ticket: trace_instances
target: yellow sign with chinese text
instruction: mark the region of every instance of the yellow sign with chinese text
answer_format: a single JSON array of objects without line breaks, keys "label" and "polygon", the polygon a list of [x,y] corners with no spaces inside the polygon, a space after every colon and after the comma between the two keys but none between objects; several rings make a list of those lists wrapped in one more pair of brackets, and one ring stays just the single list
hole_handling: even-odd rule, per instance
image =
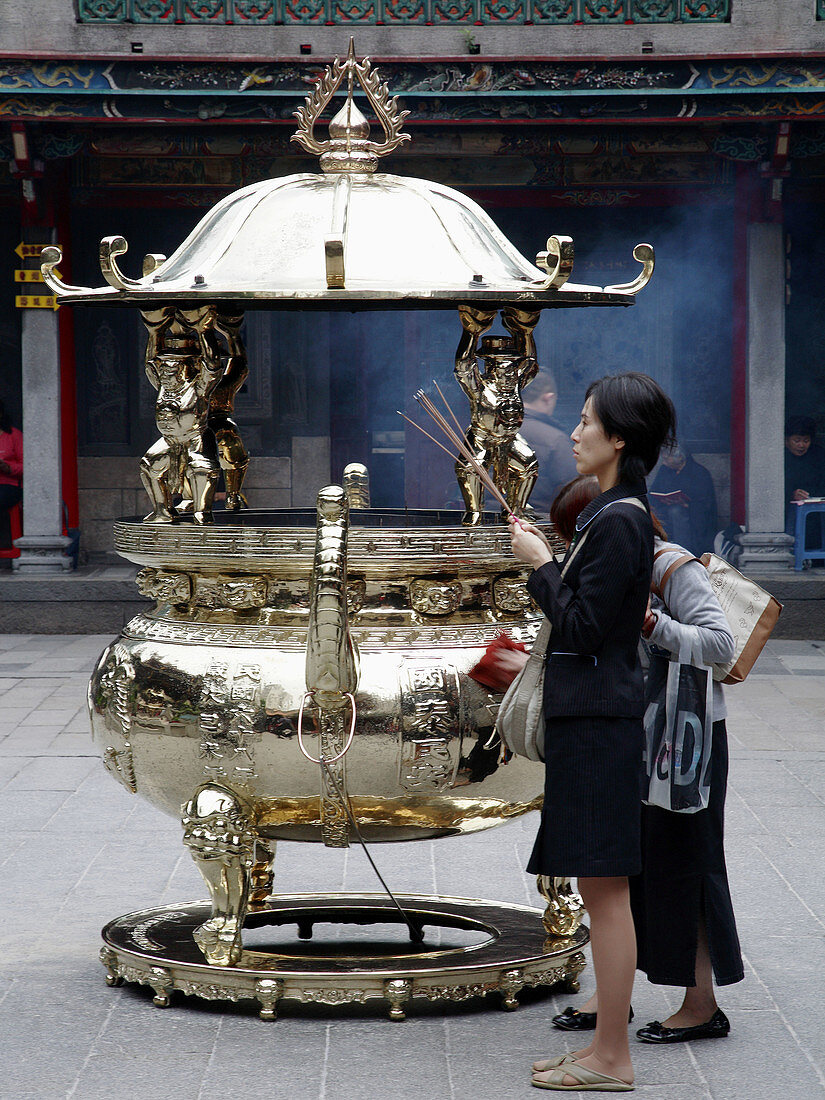
[{"label": "yellow sign with chinese text", "polygon": [[20,242],[13,251],[22,259],[33,258],[40,258],[43,249],[49,245],[45,244],[33,244]]},{"label": "yellow sign with chinese text", "polygon": [[43,308],[56,310],[60,307],[56,302],[55,296],[51,295],[17,295],[15,298],[15,306],[20,309],[27,308]]}]

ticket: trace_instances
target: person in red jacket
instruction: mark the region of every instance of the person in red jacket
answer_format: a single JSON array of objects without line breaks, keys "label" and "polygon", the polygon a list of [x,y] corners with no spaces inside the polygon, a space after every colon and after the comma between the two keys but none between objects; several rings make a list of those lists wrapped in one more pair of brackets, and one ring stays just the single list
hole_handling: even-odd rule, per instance
[{"label": "person in red jacket", "polygon": [[23,435],[18,429],[13,427],[1,399],[0,401],[0,546],[7,546],[11,544],[8,515],[9,510],[20,501],[22,494],[21,487],[23,468]]}]

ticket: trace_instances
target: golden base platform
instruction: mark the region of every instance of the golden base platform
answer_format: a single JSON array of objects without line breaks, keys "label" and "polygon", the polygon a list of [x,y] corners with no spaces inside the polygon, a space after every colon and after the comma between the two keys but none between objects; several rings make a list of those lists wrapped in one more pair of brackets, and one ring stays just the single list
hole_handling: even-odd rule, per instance
[{"label": "golden base platform", "polygon": [[[224,967],[207,964],[192,936],[211,916],[211,904],[207,901],[144,910],[119,917],[105,926],[100,954],[110,986],[132,981],[152,987],[156,1006],[166,1008],[174,991],[210,1000],[257,1000],[262,1020],[275,1020],[280,1002],[288,1000],[334,1006],[380,998],[389,1004],[389,1019],[403,1020],[411,997],[460,1002],[498,991],[503,1009],[516,1009],[521,988],[563,984],[569,993],[578,991],[578,976],[586,965],[582,949],[589,940],[587,928],[579,927],[569,938],[547,939],[540,909],[489,901],[421,895],[397,896],[413,927],[424,931],[423,942],[380,939],[354,941],[341,934],[347,926],[404,926],[403,917],[384,894],[293,894],[270,897],[245,918],[245,938],[258,940],[260,945],[244,949],[237,964]],[[313,942],[313,932],[317,925],[339,926],[338,938]],[[297,924],[297,938],[285,937],[281,929]]]}]

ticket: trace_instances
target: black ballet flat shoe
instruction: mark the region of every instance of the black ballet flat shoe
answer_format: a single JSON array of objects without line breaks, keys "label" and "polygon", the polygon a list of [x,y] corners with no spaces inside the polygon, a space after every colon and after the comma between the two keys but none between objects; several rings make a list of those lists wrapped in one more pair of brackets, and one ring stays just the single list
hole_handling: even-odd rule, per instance
[{"label": "black ballet flat shoe", "polygon": [[[595,1030],[597,1021],[597,1013],[581,1012],[569,1005],[563,1012],[552,1018],[552,1024],[557,1028],[567,1031],[578,1031]],[[628,1023],[632,1021],[634,1017],[632,1006],[629,1012]]]},{"label": "black ballet flat shoe", "polygon": [[728,1037],[730,1030],[730,1022],[721,1009],[717,1009],[711,1018],[703,1024],[687,1027],[668,1028],[658,1021],[653,1021],[638,1030],[636,1034],[639,1040],[646,1043],[659,1044],[667,1044],[691,1041],[699,1039]]}]

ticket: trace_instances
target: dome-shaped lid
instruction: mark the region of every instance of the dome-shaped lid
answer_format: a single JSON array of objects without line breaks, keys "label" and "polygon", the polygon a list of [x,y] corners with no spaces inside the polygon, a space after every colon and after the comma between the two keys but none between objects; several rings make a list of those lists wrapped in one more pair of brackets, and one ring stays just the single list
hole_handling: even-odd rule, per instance
[{"label": "dome-shaped lid", "polygon": [[[137,304],[150,309],[162,302],[186,301],[233,302],[246,307],[428,307],[517,302],[524,308],[594,304],[631,304],[636,291],[648,280],[654,263],[651,246],[639,245],[633,254],[643,263],[643,273],[632,283],[606,288],[571,285],[572,240],[552,236],[534,266],[515,248],[477,204],[454,189],[429,181],[376,172],[379,159],[410,138],[400,130],[405,118],[367,60],[357,63],[352,44],[347,59],[333,61],[296,115],[301,125],[292,139],[319,156],[323,174],[297,174],[256,183],[231,194],[214,206],[170,258],[151,254],[144,259],[142,279],[130,279],[121,272],[115,258],[128,250],[123,237],[107,237],[100,244],[101,269],[109,286],[97,288],[69,287],[53,274],[60,249],[44,249],[43,275],[61,302]],[[314,124],[346,78],[347,102],[330,123],[328,140],[315,140]],[[369,124],[352,99],[357,78],[385,133],[382,144],[369,140]]]}]

